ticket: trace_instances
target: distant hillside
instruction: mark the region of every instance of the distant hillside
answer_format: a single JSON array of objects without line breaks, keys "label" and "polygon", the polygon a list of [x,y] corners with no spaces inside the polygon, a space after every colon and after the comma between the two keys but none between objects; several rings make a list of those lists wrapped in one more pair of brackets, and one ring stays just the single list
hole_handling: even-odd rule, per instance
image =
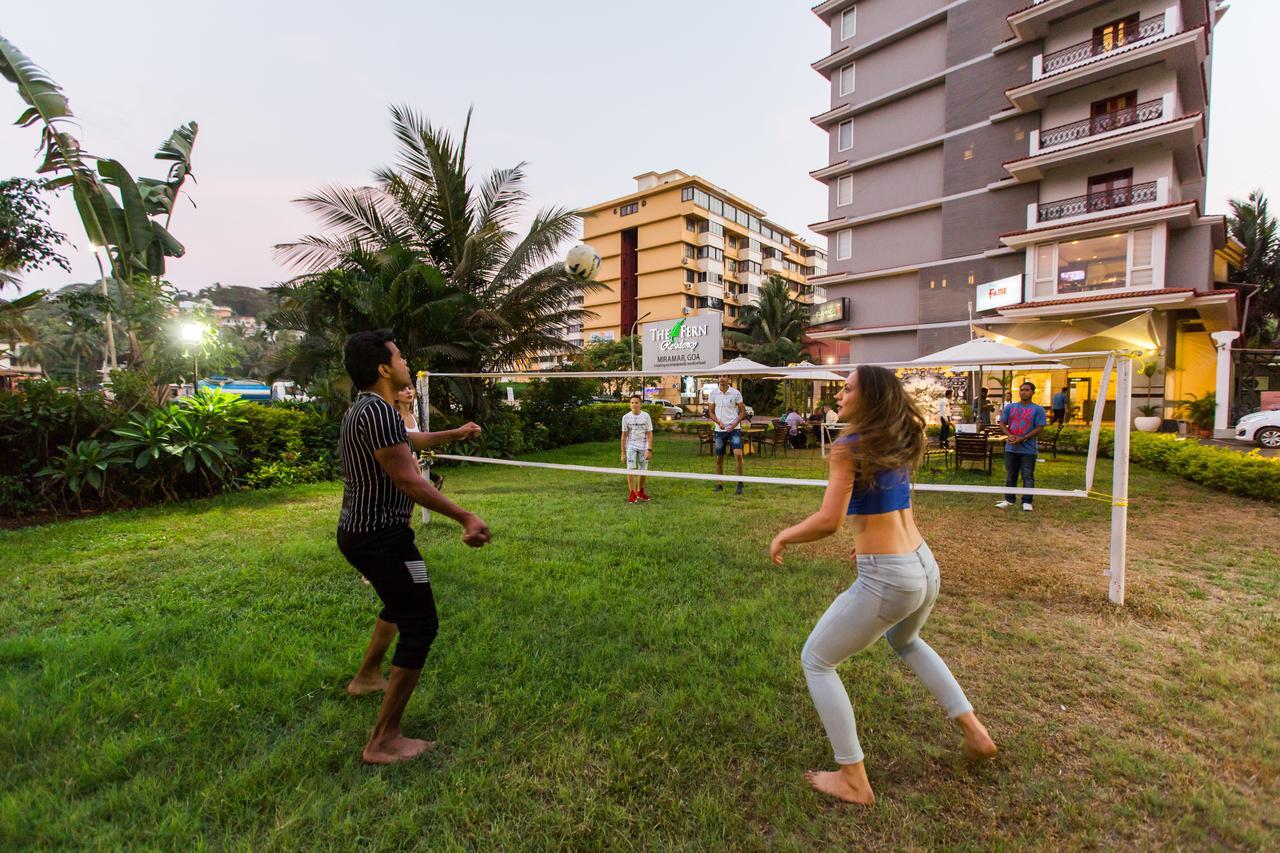
[{"label": "distant hillside", "polygon": [[200,290],[194,295],[195,299],[207,298],[215,305],[225,306],[231,309],[236,315],[264,319],[274,308],[272,295],[266,289],[236,285],[225,285],[218,283]]}]

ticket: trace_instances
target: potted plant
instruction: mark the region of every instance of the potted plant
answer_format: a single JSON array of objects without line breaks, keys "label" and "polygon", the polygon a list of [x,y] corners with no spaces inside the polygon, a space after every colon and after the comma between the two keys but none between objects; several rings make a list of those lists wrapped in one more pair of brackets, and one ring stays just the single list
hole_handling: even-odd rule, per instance
[{"label": "potted plant", "polygon": [[1135,427],[1140,431],[1145,432],[1156,432],[1162,423],[1162,407],[1149,404],[1145,404],[1137,407],[1139,414],[1134,420]]},{"label": "potted plant", "polygon": [[1163,407],[1151,405],[1151,379],[1157,371],[1159,366],[1157,361],[1153,360],[1142,365],[1139,373],[1146,378],[1146,404],[1136,407],[1140,415],[1134,419],[1134,425],[1139,431],[1148,432],[1157,432],[1162,422]]},{"label": "potted plant", "polygon": [[1198,436],[1204,438],[1211,437],[1215,418],[1216,402],[1216,396],[1214,392],[1210,392],[1202,396],[1191,394],[1188,400],[1181,402],[1186,411],[1188,419],[1195,429]]}]

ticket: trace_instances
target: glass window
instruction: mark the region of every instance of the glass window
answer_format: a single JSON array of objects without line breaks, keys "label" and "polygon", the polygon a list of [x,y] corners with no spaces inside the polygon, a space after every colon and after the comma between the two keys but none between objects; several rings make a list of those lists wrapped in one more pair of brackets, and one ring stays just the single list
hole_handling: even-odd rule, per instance
[{"label": "glass window", "polygon": [[1150,287],[1153,282],[1153,229],[1148,228],[1132,232],[1132,257],[1129,281],[1129,287]]},{"label": "glass window", "polygon": [[687,259],[691,259],[695,257],[696,249],[694,246],[686,243],[683,247],[684,251],[684,257]]},{"label": "glass window", "polygon": [[847,260],[851,258],[852,235],[851,230],[848,229],[837,232],[837,243],[836,256],[837,260]]},{"label": "glass window", "polygon": [[1122,288],[1127,287],[1128,232],[1105,236],[1058,243],[1057,277],[1057,294],[1071,294],[1099,290]]},{"label": "glass window", "polygon": [[852,38],[856,33],[856,5],[842,13],[840,19],[840,37],[842,41]]},{"label": "glass window", "polygon": [[694,187],[686,187],[681,189],[681,201],[691,201],[694,197]]},{"label": "glass window", "polygon": [[696,275],[695,271],[687,268],[684,272],[684,278],[685,282],[691,284],[696,282]]},{"label": "glass window", "polygon": [[855,65],[851,63],[839,69],[839,94],[843,96],[854,92],[855,82]]},{"label": "glass window", "polygon": [[840,152],[852,148],[853,134],[853,120],[847,120],[838,124],[837,137],[837,148]]},{"label": "glass window", "polygon": [[1054,291],[1055,271],[1055,254],[1056,244],[1048,243],[1039,245],[1036,250],[1036,260],[1033,296],[1037,298],[1047,298],[1053,295]]},{"label": "glass window", "polygon": [[723,202],[719,199],[711,196],[708,208],[712,213],[719,215],[723,215]]},{"label": "glass window", "polygon": [[630,215],[639,211],[639,202],[634,202],[629,204],[625,205],[620,208],[619,215],[622,216]]},{"label": "glass window", "polygon": [[837,186],[837,206],[843,206],[851,204],[852,200],[853,186],[853,177],[849,175],[838,177]]}]

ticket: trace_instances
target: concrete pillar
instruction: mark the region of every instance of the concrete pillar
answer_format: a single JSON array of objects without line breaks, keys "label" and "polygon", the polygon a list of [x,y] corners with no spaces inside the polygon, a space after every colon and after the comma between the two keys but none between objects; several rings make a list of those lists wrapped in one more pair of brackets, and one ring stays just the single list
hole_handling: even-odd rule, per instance
[{"label": "concrete pillar", "polygon": [[1230,330],[1210,333],[1217,352],[1217,364],[1215,388],[1216,408],[1215,407],[1214,438],[1231,438],[1235,433],[1229,427],[1229,414],[1232,395],[1232,368],[1231,343],[1241,336],[1239,331]]}]

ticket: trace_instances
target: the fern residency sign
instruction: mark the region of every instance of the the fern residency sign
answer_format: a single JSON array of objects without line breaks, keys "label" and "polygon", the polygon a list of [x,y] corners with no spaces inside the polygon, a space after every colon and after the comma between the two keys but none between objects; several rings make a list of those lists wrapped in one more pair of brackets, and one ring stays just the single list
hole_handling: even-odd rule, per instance
[{"label": "the fern residency sign", "polygon": [[713,368],[722,362],[722,318],[719,313],[708,312],[697,315],[688,315],[675,319],[646,323],[641,327],[643,372],[657,374],[686,373],[697,370]]}]

